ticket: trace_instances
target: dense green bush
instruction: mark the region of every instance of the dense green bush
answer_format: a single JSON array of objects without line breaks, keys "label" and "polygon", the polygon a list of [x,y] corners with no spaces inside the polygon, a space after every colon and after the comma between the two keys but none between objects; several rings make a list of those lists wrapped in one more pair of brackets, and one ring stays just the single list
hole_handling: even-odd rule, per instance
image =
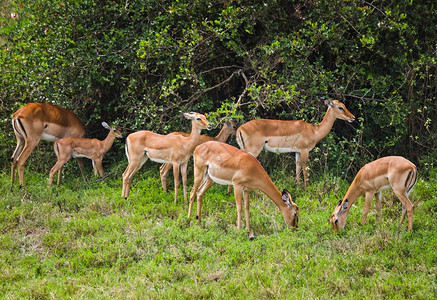
[{"label": "dense green bush", "polygon": [[10,123],[10,114],[24,103],[32,101],[54,102],[71,109],[86,123],[88,136],[104,137],[99,121],[118,122],[128,130],[151,129],[161,132],[189,130],[189,124],[182,119],[181,111],[193,110],[210,113],[209,118],[218,121],[225,117],[240,117],[242,122],[259,117],[282,119],[302,119],[312,122],[320,122],[326,109],[318,97],[327,96],[341,100],[357,117],[357,122],[350,126],[338,121],[333,134],[318,145],[321,150],[311,153],[312,160],[326,162],[312,165],[339,169],[339,173],[351,168],[355,171],[365,162],[382,155],[395,154],[404,155],[422,167],[436,162],[436,43],[437,11],[434,1],[381,1],[377,3],[364,1],[166,1],[158,0],[108,1],[58,1],[36,0],[4,1],[0,28],[1,162],[5,163],[15,145]]}]

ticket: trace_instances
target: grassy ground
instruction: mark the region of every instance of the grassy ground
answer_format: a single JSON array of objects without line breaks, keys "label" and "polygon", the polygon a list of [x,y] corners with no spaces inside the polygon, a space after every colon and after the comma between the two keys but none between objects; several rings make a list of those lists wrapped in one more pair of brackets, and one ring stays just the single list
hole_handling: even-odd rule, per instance
[{"label": "grassy ground", "polygon": [[253,241],[248,241],[246,229],[238,232],[236,228],[236,211],[233,197],[225,195],[226,187],[216,185],[205,195],[201,226],[197,225],[196,220],[187,218],[187,205],[180,196],[178,205],[173,204],[173,193],[161,193],[157,167],[148,162],[146,168],[154,169],[147,172],[143,170],[136,175],[130,197],[126,200],[121,198],[121,166],[103,181],[85,185],[77,174],[66,172],[64,185],[50,189],[46,187],[48,175],[26,172],[27,188],[10,192],[9,169],[0,172],[0,190],[3,199],[0,203],[0,298],[247,298],[251,299],[266,298],[418,298],[429,299],[437,296],[437,171],[427,181],[420,178],[411,196],[415,206],[415,216],[412,233],[406,231],[406,223],[398,230],[401,205],[390,190],[383,194],[383,224],[376,222],[376,213],[373,206],[366,225],[360,225],[363,202],[362,197],[352,208],[345,229],[337,234],[333,232],[328,222],[335,205],[348,188],[347,183],[328,176],[313,182],[308,191],[290,184],[291,179],[284,176],[273,178],[279,188],[289,187],[300,209],[299,231],[293,231],[285,227],[281,214],[272,201],[258,192],[251,196],[251,223],[257,238]]}]

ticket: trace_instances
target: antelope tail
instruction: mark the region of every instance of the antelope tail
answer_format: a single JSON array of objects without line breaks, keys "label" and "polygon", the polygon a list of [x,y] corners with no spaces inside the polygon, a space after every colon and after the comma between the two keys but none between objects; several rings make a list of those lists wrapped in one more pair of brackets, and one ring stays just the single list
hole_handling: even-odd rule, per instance
[{"label": "antelope tail", "polygon": [[54,151],[57,157],[59,157],[59,145],[55,140],[54,147]]},{"label": "antelope tail", "polygon": [[236,140],[241,150],[245,150],[245,144],[242,131],[239,129],[237,129],[236,138]]},{"label": "antelope tail", "polygon": [[125,153],[128,160],[128,162],[130,162],[129,159],[129,145],[128,147],[129,143],[129,139],[127,137],[125,147]]},{"label": "antelope tail", "polygon": [[407,189],[407,193],[408,195],[416,183],[417,179],[417,171],[418,170],[414,169],[409,172],[405,183],[405,188]]},{"label": "antelope tail", "polygon": [[13,119],[12,122],[13,129],[16,134],[21,136],[22,137],[27,137],[27,134],[25,129],[20,119]]}]

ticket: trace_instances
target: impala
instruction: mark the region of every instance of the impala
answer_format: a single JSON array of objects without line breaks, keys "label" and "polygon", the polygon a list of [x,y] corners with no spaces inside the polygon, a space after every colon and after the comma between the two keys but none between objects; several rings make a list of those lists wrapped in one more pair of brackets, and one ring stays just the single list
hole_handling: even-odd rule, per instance
[{"label": "impala", "polygon": [[417,170],[415,165],[405,158],[398,156],[388,156],[376,160],[363,166],[357,174],[343,199],[339,201],[330,219],[334,232],[344,228],[350,208],[357,198],[364,194],[365,202],[363,211],[362,224],[366,223],[366,219],[372,200],[374,194],[375,196],[377,213],[380,222],[382,218],[381,211],[381,191],[387,189],[392,188],[394,192],[401,202],[403,206],[402,214],[399,226],[402,225],[406,213],[408,213],[408,230],[412,230],[413,214],[413,208],[414,206],[408,197],[416,182],[417,178]]},{"label": "impala", "polygon": [[[18,168],[20,188],[24,185],[24,164],[41,139],[50,141],[54,141],[60,138],[69,137],[83,137],[85,133],[84,127],[82,123],[75,114],[68,110],[52,104],[44,103],[30,103],[17,110],[13,115],[12,120],[12,124],[17,140],[17,146],[11,158],[11,179],[13,184],[15,176],[15,168]],[[78,159],[79,166],[85,179],[84,167],[82,160]]]},{"label": "impala", "polygon": [[114,127],[110,127],[106,122],[102,122],[103,127],[109,130],[107,137],[103,140],[83,138],[69,137],[56,140],[54,144],[54,150],[57,157],[57,162],[50,171],[49,186],[52,184],[56,172],[58,172],[58,181],[57,183],[59,186],[62,168],[67,163],[70,158],[85,157],[92,160],[95,177],[99,173],[102,178],[104,176],[104,172],[102,162],[104,155],[109,151],[113,144],[116,137],[118,138],[122,137],[120,129]]},{"label": "impala", "polygon": [[301,120],[284,121],[280,120],[276,120],[258,119],[247,122],[238,128],[236,135],[237,142],[241,149],[252,154],[257,157],[263,148],[268,151],[278,153],[296,152],[296,179],[299,183],[301,170],[303,170],[304,184],[305,188],[307,187],[309,151],[313,149],[317,143],[329,133],[336,119],[346,120],[350,122],[354,121],[355,117],[348,110],[343,103],[336,100],[325,100],[324,102],[328,107],[322,122],[318,125],[310,124]]},{"label": "impala", "polygon": [[210,141],[196,147],[194,154],[194,181],[193,188],[190,194],[190,200],[188,214],[190,218],[194,198],[197,193],[197,218],[200,225],[202,198],[204,194],[215,182],[220,184],[229,185],[233,185],[237,209],[237,229],[241,230],[241,221],[242,199],[244,197],[245,207],[246,228],[250,231],[250,238],[253,239],[253,234],[250,230],[249,209],[249,193],[253,190],[259,190],[272,199],[280,210],[285,220],[286,224],[294,228],[298,228],[298,218],[299,210],[296,204],[292,200],[291,196],[285,188],[281,194],[257,159],[251,154],[224,143]]},{"label": "impala", "polygon": [[147,131],[140,131],[130,134],[126,140],[126,153],[129,163],[123,174],[123,180],[122,197],[128,197],[132,179],[135,174],[149,158],[153,161],[160,163],[167,163],[173,165],[173,170],[175,190],[175,204],[177,201],[177,196],[179,184],[179,169],[181,169],[185,202],[187,198],[187,163],[194,149],[199,144],[201,128],[210,130],[209,123],[203,114],[193,113],[184,113],[184,116],[192,121],[192,127],[191,134],[187,137],[179,135],[162,135]]},{"label": "impala", "polygon": [[[199,145],[208,141],[213,141],[226,142],[228,138],[231,134],[235,134],[236,126],[232,121],[226,121],[223,126],[221,130],[217,136],[213,137],[204,134],[200,136]],[[162,164],[160,168],[160,174],[163,191],[167,193],[167,177],[168,173],[172,167],[172,164]],[[174,132],[169,135],[181,135],[187,137],[189,136],[189,133],[181,132]]]}]

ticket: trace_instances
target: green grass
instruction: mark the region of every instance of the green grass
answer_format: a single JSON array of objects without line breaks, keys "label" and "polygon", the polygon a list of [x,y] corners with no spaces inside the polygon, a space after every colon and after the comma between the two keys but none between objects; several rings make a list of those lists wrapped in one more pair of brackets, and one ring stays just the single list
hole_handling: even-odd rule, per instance
[{"label": "green grass", "polygon": [[437,294],[437,171],[427,181],[420,178],[411,196],[415,206],[415,217],[412,232],[406,231],[406,223],[398,230],[401,205],[391,191],[383,192],[383,224],[376,222],[376,213],[373,205],[366,225],[360,223],[363,204],[362,197],[352,207],[345,229],[336,234],[327,223],[335,205],[349,187],[347,182],[327,176],[318,180],[311,180],[312,185],[305,191],[285,177],[273,178],[280,188],[289,188],[300,209],[299,231],[293,231],[285,226],[282,216],[274,204],[261,193],[253,193],[251,199],[251,224],[257,237],[254,241],[248,241],[248,230],[237,231],[234,196],[225,196],[226,187],[216,185],[206,193],[202,209],[202,225],[198,226],[194,217],[187,219],[187,205],[183,200],[181,188],[178,205],[174,205],[172,192],[166,194],[161,192],[157,166],[149,163],[135,177],[130,197],[126,200],[121,198],[121,167],[112,170],[112,175],[102,181],[97,180],[89,185],[83,183],[80,176],[67,171],[62,186],[47,189],[48,175],[26,172],[26,189],[10,191],[9,169],[0,173],[0,268],[0,298],[9,298],[245,298],[253,299],[266,298],[376,298],[435,298]]}]

